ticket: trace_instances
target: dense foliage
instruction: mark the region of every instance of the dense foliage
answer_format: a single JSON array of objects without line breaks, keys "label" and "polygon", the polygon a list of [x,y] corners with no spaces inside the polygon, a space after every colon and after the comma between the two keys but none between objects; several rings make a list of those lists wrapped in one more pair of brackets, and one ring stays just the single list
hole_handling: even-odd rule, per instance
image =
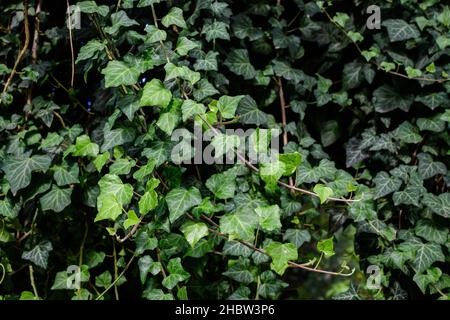
[{"label": "dense foliage", "polygon": [[[450,197],[449,153],[450,91],[450,8],[436,0],[353,1],[261,0],[162,0],[70,1],[1,1],[0,34],[0,299],[227,299],[395,299],[450,298]],[[282,129],[280,156],[259,163],[213,164],[179,163],[194,155],[183,151],[174,158],[172,151],[179,141],[171,138],[177,127],[193,131],[196,124],[209,133],[216,157],[232,150],[241,160],[248,155],[235,150],[241,140],[224,132],[231,128],[259,128],[252,137],[268,135],[267,129]],[[375,4],[381,9],[381,28],[367,28],[368,6]],[[66,26],[67,5],[75,17]],[[80,287],[67,286],[79,280]]]}]

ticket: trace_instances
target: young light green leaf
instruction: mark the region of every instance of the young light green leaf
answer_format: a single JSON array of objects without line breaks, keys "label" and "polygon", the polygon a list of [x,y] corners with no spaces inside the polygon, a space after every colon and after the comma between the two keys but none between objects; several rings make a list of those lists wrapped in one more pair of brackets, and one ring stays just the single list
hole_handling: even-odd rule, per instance
[{"label": "young light green leaf", "polygon": [[158,79],[153,79],[145,85],[143,91],[142,96],[140,100],[140,106],[158,106],[162,108],[166,108],[169,104],[172,98],[172,95],[170,91],[164,87],[163,83]]},{"label": "young light green leaf", "polygon": [[266,253],[272,258],[271,269],[280,275],[283,275],[285,271],[289,266],[288,261],[294,261],[298,259],[298,255],[297,248],[293,243],[287,243],[283,244],[278,242],[272,241],[265,249]]},{"label": "young light green leaf", "polygon": [[195,247],[196,244],[199,240],[208,235],[208,228],[206,224],[201,222],[200,223],[196,223],[192,221],[189,221],[185,223],[180,227],[180,230],[184,235],[186,239],[191,246],[191,247]]}]

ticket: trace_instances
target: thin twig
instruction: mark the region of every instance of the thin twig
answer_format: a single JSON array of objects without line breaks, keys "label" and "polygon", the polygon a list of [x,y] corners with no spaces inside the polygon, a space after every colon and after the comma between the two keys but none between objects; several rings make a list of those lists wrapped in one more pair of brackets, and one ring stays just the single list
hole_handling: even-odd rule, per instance
[{"label": "thin twig", "polygon": [[[281,181],[277,181],[278,184],[291,190],[319,198],[320,198],[318,194],[315,193],[308,190],[292,186]],[[259,173],[259,169],[255,166],[236,150],[234,150],[234,151],[236,155],[243,163],[254,171]],[[343,202],[347,203],[354,202],[358,202],[361,200],[357,199],[353,199],[337,198],[331,197],[326,200],[328,200],[338,202]],[[199,116],[205,123],[213,132],[215,135],[219,135],[220,133],[217,129],[210,124],[203,116],[199,115]]]},{"label": "thin twig", "polygon": [[127,264],[122,272],[116,278],[101,294],[97,296],[96,300],[100,300],[112,287],[116,285],[116,284],[119,280],[125,273],[128,269],[133,261],[135,257],[135,254],[133,254],[133,255]]},{"label": "thin twig", "polygon": [[24,0],[23,2],[24,10],[23,14],[24,16],[24,24],[25,40],[22,48],[19,53],[17,57],[13,68],[7,80],[3,89],[3,93],[6,93],[11,83],[13,78],[17,71],[18,66],[21,61],[23,58],[27,50],[29,44],[30,38],[29,26],[28,13],[28,0]]},{"label": "thin twig", "polygon": [[116,240],[120,243],[122,243],[129,239],[129,238],[135,234],[138,229],[140,224],[142,221],[144,216],[142,216],[139,220],[139,222],[135,224],[131,230],[122,238],[116,235]]},{"label": "thin twig", "polygon": [[[36,7],[35,12],[35,25],[33,38],[31,54],[31,62],[34,66],[37,62],[38,54],[39,39],[40,27],[40,20],[39,16],[41,11],[42,3],[43,0],[39,0]],[[31,104],[33,87],[33,83],[31,83],[27,96],[27,104]]]},{"label": "thin twig", "polygon": [[[292,267],[299,268],[308,271],[312,272],[332,275],[337,276],[342,276],[347,277],[353,275],[353,274],[355,270],[354,268],[350,273],[345,273],[329,271],[315,268],[313,268],[306,266],[310,263],[307,263],[301,264],[290,261],[287,263]],[[252,244],[245,241],[236,239],[235,241],[236,241],[244,245],[254,251],[269,256],[263,249],[259,248]],[[212,228],[208,228],[209,231],[216,234],[217,235],[223,237],[228,238],[228,235],[220,232]],[[186,215],[192,220],[195,220],[193,216],[189,214]],[[219,226],[218,225],[214,223],[217,227]],[[211,220],[207,220],[208,222]]]},{"label": "thin twig", "polygon": [[[282,81],[281,77],[278,77],[278,84],[281,113],[282,118],[283,138],[283,146],[286,146],[288,143],[288,134],[286,128],[287,123],[286,110],[286,104],[285,97],[283,89]],[[290,176],[288,180],[289,180],[289,184],[290,186],[294,186],[294,182],[292,176]]]},{"label": "thin twig", "polygon": [[36,286],[34,276],[34,270],[32,265],[30,263],[29,267],[29,271],[30,281],[33,291],[35,297],[38,298],[40,298],[39,297]]},{"label": "thin twig", "polygon": [[[400,73],[396,71],[389,70],[384,70],[380,65],[373,61],[370,62],[378,68],[390,74],[410,80],[425,81],[439,83],[443,83],[449,81],[450,81],[450,79],[437,79],[422,77],[410,77],[407,75]],[[335,21],[333,19],[326,10],[325,8],[321,8],[321,10],[332,24],[336,26],[352,43],[356,48],[361,55],[363,51],[360,47],[356,41],[355,41],[350,37],[345,29]]]},{"label": "thin twig", "polygon": [[69,33],[69,37],[71,53],[71,69],[72,67],[71,74],[71,86],[72,88],[74,84],[75,70],[75,60],[73,43],[72,28],[71,14],[70,9],[70,5],[69,0],[66,0],[67,6],[67,13],[68,17],[67,17]]}]

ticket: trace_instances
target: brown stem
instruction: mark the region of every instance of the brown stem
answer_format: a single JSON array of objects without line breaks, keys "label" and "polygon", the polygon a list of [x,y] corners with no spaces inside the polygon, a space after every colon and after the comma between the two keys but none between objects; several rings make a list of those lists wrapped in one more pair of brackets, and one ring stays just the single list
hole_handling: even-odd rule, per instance
[{"label": "brown stem", "polygon": [[[277,181],[278,184],[291,190],[319,198],[319,195],[313,192],[287,184],[281,181]],[[259,169],[255,166],[242,155],[237,151],[235,149],[236,156],[247,166],[251,169],[256,172],[259,172]],[[341,198],[337,198],[331,197],[327,200],[338,202],[343,202],[347,203],[354,202],[359,202],[360,200],[349,199]],[[217,129],[210,124],[203,116],[199,115],[203,122],[212,130],[215,135],[219,135],[220,133]]]},{"label": "brown stem", "polygon": [[[351,273],[345,274],[338,272],[329,271],[315,268],[307,267],[308,263],[302,264],[300,264],[290,261],[287,263],[292,267],[301,269],[312,272],[325,274],[337,276],[351,276],[354,272],[353,270]],[[235,241],[236,241],[244,245],[249,248],[253,251],[258,252],[265,255],[268,255],[264,250],[259,248],[252,244],[245,241],[236,239]],[[220,232],[212,228],[208,228],[209,231],[219,236],[228,238],[228,235]],[[192,220],[195,220],[193,216],[189,214],[188,213],[188,217]],[[218,225],[214,223],[216,226]]]},{"label": "brown stem", "polygon": [[25,54],[29,45],[30,39],[29,25],[28,14],[28,0],[24,0],[23,2],[24,10],[23,15],[24,13],[24,24],[25,40],[22,48],[19,53],[17,57],[13,68],[7,80],[3,89],[3,93],[6,93],[10,85],[13,78],[17,71],[18,66]]},{"label": "brown stem", "polygon": [[[288,143],[288,134],[286,130],[287,119],[286,114],[286,104],[284,92],[281,78],[279,76],[278,78],[278,82],[279,94],[281,113],[282,118],[283,136],[283,146],[286,146]],[[290,186],[294,186],[294,182],[292,177],[289,177],[289,184]]]},{"label": "brown stem", "polygon": [[122,243],[129,239],[131,236],[135,234],[139,227],[139,226],[143,219],[143,216],[142,216],[139,221],[139,223],[135,224],[131,230],[122,238],[116,236],[117,241],[120,243]]},{"label": "brown stem", "polygon": [[[39,39],[40,27],[40,20],[39,15],[41,11],[42,3],[43,0],[39,0],[36,7],[35,12],[35,26],[34,30],[32,46],[31,55],[31,61],[34,66],[37,62],[38,54]],[[27,104],[31,104],[33,87],[33,83],[32,83],[28,91],[27,98]]]},{"label": "brown stem", "polygon": [[74,84],[75,70],[75,64],[74,49],[73,44],[72,29],[72,25],[70,9],[70,5],[69,0],[66,0],[67,6],[67,12],[68,18],[67,16],[68,21],[69,37],[70,46],[71,52],[71,86],[72,88]]}]

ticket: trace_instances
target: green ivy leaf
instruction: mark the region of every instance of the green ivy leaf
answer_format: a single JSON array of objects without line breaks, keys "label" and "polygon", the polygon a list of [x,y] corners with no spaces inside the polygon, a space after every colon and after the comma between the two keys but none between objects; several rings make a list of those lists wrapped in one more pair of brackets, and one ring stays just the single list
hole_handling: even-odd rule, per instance
[{"label": "green ivy leaf", "polygon": [[183,17],[183,10],[177,7],[172,7],[169,11],[167,15],[166,15],[162,18],[161,22],[165,27],[169,27],[171,25],[175,25],[181,28],[186,28],[187,26],[185,21]]},{"label": "green ivy leaf", "polygon": [[229,239],[232,240],[236,239],[248,241],[252,241],[254,238],[254,232],[258,223],[258,219],[253,215],[249,215],[242,211],[234,213],[226,214],[220,218],[220,228],[221,232],[229,235]]},{"label": "green ivy leaf", "polygon": [[420,37],[420,33],[418,29],[413,25],[409,24],[405,21],[400,19],[389,19],[384,21],[383,21],[382,25],[386,27],[388,32],[389,37],[391,42],[404,41],[404,40],[413,39]]},{"label": "green ivy leaf", "polygon": [[99,146],[95,143],[91,142],[91,141],[88,135],[81,135],[83,136],[79,136],[76,140],[75,148],[72,154],[75,156],[88,157],[97,157],[97,156],[99,152]]},{"label": "green ivy leaf", "polygon": [[140,106],[158,106],[162,108],[166,108],[169,104],[172,98],[172,95],[170,91],[166,89],[161,81],[157,79],[153,79],[144,86],[142,96],[140,100]]},{"label": "green ivy leaf", "polygon": [[190,209],[195,206],[199,205],[201,202],[201,195],[198,189],[194,187],[188,189],[180,188],[176,188],[172,190],[167,194],[165,199],[169,209],[169,220],[173,223],[181,217],[185,213]]},{"label": "green ivy leaf", "polygon": [[259,207],[254,210],[258,216],[259,222],[258,222],[261,227],[263,231],[272,232],[281,230],[282,225],[280,219],[280,209],[276,204],[271,206]]},{"label": "green ivy leaf", "polygon": [[244,79],[253,79],[256,75],[256,71],[250,61],[248,51],[245,49],[233,49],[227,56],[227,58],[224,63],[233,73],[243,76]]},{"label": "green ivy leaf", "polygon": [[321,204],[325,203],[334,193],[332,189],[322,184],[316,184],[313,190],[319,197]]},{"label": "green ivy leaf", "polygon": [[48,260],[50,252],[54,249],[50,241],[42,241],[30,250],[29,251],[25,251],[23,252],[21,258],[30,261],[36,265],[44,269],[47,269]]},{"label": "green ivy leaf", "polygon": [[135,84],[138,80],[140,73],[137,69],[133,67],[129,67],[123,62],[114,60],[109,62],[107,66],[101,72],[105,77],[105,87],[108,88],[113,87],[117,87],[123,85],[131,85]]},{"label": "green ivy leaf", "polygon": [[212,175],[205,183],[206,187],[219,199],[225,200],[234,197],[236,189],[236,175],[235,170],[231,169],[221,173]]},{"label": "green ivy leaf", "polygon": [[189,100],[184,100],[182,106],[181,105],[182,114],[182,118],[183,122],[185,122],[190,118],[196,115],[202,115],[206,112],[206,108],[203,104],[195,102],[195,101],[188,99]]},{"label": "green ivy leaf", "polygon": [[283,275],[285,271],[288,267],[288,261],[294,261],[298,259],[298,255],[297,248],[293,243],[287,243],[283,244],[278,242],[272,241],[269,245],[265,247],[266,253],[272,258],[271,269],[280,275]]},{"label": "green ivy leaf", "polygon": [[60,212],[65,209],[69,204],[70,206],[71,200],[72,188],[61,189],[54,185],[51,190],[42,197],[40,199],[41,206],[42,210],[46,211],[47,210],[51,210],[55,212]]},{"label": "green ivy leaf", "polygon": [[325,257],[330,257],[334,255],[335,254],[334,250],[333,237],[327,239],[325,239],[318,242],[317,246],[317,250],[325,255]]},{"label": "green ivy leaf", "polygon": [[46,172],[51,164],[51,158],[45,155],[35,155],[29,158],[23,157],[10,157],[5,159],[1,164],[1,168],[5,174],[6,178],[8,181],[13,195],[16,195],[18,191],[26,187],[30,184],[31,180],[32,172],[39,171]]},{"label": "green ivy leaf", "polygon": [[184,235],[186,239],[191,246],[191,247],[195,247],[195,246],[199,240],[208,235],[208,228],[206,224],[201,222],[200,223],[196,223],[191,221],[189,221],[185,223],[180,227],[180,230]]}]

